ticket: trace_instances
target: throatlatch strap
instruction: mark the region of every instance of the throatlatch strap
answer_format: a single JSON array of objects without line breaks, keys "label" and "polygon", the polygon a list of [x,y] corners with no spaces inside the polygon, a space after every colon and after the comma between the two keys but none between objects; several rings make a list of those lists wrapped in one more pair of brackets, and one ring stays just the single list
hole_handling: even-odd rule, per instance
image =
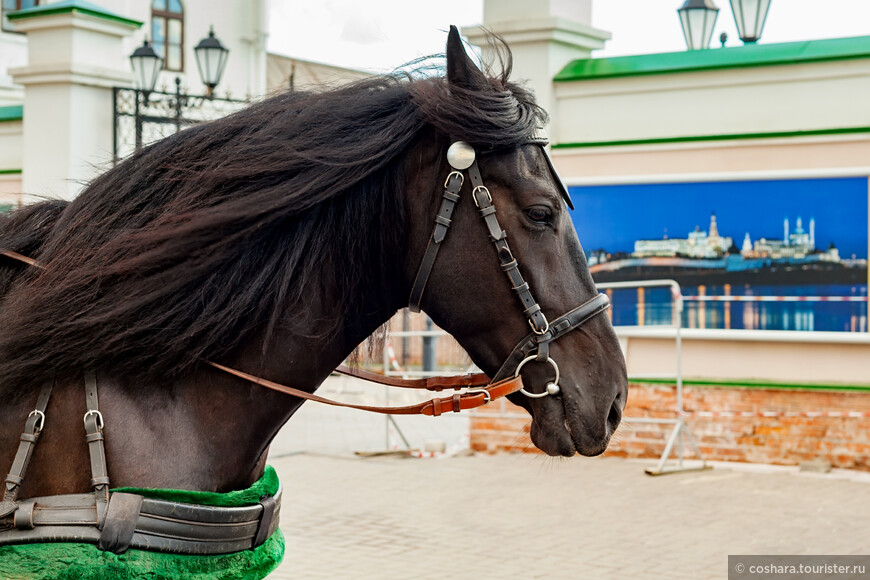
[{"label": "throatlatch strap", "polygon": [[435,220],[436,224],[428,244],[412,288],[409,300],[409,309],[413,312],[419,312],[423,293],[441,245],[452,222],[453,209],[460,198],[459,194],[464,180],[463,175],[457,171],[452,171],[446,179],[440,208]]},{"label": "throatlatch strap", "polygon": [[103,428],[103,418],[99,410],[97,391],[97,380],[95,371],[89,370],[84,373],[85,381],[87,411],[84,417],[84,422],[86,433],[86,440],[88,444],[92,476],[91,485],[94,489],[97,500],[98,515],[104,514],[109,494],[109,480],[105,455]]},{"label": "throatlatch strap", "polygon": [[40,391],[35,409],[28,415],[18,448],[9,473],[6,477],[3,499],[0,503],[0,517],[7,516],[17,509],[16,497],[22,483],[36,443],[44,427],[46,410],[53,386],[53,380],[44,382]]}]

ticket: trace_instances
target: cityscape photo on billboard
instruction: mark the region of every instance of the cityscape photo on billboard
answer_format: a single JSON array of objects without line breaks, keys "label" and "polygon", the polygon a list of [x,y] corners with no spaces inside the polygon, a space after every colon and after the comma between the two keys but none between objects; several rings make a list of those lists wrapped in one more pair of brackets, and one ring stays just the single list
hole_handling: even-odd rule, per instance
[{"label": "cityscape photo on billboard", "polygon": [[[576,210],[571,214],[596,283],[661,279],[677,280],[686,299],[683,325],[691,328],[837,331],[858,332],[867,330],[868,179],[864,178],[841,178],[586,186],[570,187]],[[613,291],[613,321],[619,325],[650,325],[671,323],[672,301],[669,289],[648,288]]]}]

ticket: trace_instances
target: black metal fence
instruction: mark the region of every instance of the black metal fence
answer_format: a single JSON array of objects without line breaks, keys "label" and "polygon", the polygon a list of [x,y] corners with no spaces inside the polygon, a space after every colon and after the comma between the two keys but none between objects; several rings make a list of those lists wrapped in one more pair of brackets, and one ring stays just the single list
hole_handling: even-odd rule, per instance
[{"label": "black metal fence", "polygon": [[179,131],[191,125],[220,118],[230,114],[248,105],[248,101],[201,95],[189,95],[183,92],[177,80],[175,93],[155,91],[148,93],[141,90],[117,87],[113,89],[114,120],[113,125],[113,154],[115,163],[142,147]]}]

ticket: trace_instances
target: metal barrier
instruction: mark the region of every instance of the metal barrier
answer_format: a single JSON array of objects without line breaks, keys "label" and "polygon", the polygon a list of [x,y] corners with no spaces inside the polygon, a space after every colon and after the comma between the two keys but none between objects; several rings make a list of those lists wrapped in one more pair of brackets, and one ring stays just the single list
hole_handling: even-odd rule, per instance
[{"label": "metal barrier", "polygon": [[[456,374],[466,374],[480,371],[473,363],[465,368],[459,367],[448,369],[442,369],[425,370],[425,364],[422,370],[402,368],[396,359],[391,341],[392,337],[401,338],[411,338],[416,337],[433,339],[450,336],[446,331],[439,329],[430,330],[402,331],[388,331],[383,354],[383,373],[388,376],[400,376],[405,378],[422,377],[428,377],[442,375],[446,372],[452,372]],[[429,356],[434,359],[434,349]]]},{"label": "metal barrier", "polygon": [[[644,470],[647,474],[652,475],[709,469],[701,451],[688,426],[684,421],[682,371],[682,341],[681,330],[682,326],[683,298],[680,286],[675,280],[657,280],[603,283],[597,285],[598,290],[658,287],[670,287],[673,301],[672,316],[672,325],[662,325],[674,328],[676,344],[676,369],[674,375],[661,378],[674,378],[676,383],[676,406],[674,419],[639,417],[624,417],[624,421],[631,423],[662,424],[673,424],[674,426],[667,440],[666,445],[656,467]],[[700,466],[687,466],[684,462],[684,435],[701,461]],[[676,443],[676,465],[668,467],[667,463]]]}]

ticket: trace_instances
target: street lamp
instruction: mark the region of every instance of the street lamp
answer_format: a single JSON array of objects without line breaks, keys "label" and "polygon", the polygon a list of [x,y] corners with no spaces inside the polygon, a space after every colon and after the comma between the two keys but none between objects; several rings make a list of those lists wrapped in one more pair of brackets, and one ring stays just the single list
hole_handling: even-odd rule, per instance
[{"label": "street lamp", "polygon": [[693,50],[708,49],[719,9],[712,0],[686,0],[682,7],[678,9],[682,28],[688,49]]},{"label": "street lamp", "polygon": [[154,50],[146,38],[142,46],[138,47],[130,57],[131,64],[136,82],[138,86],[146,95],[153,90],[162,67],[163,60]]},{"label": "street lamp", "polygon": [[769,9],[771,0],[730,0],[732,10],[740,39],[745,43],[755,43],[760,39]]},{"label": "street lamp", "polygon": [[210,29],[208,37],[202,39],[194,49],[200,76],[202,81],[207,86],[206,96],[211,97],[214,89],[219,83],[225,67],[229,50],[223,46],[219,40],[215,37],[213,29]]}]

